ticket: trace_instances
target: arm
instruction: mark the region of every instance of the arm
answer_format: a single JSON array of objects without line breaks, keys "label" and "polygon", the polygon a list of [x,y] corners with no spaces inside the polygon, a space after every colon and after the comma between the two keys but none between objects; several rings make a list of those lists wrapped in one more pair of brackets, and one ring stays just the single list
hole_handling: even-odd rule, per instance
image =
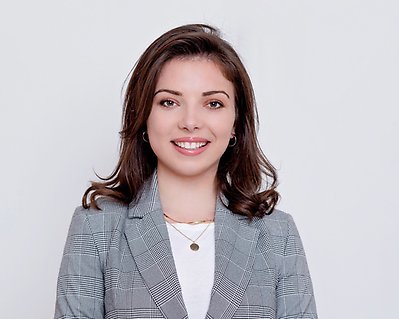
[{"label": "arm", "polygon": [[104,285],[103,274],[98,247],[95,241],[86,210],[79,208],[75,212],[69,230],[65,246],[57,284],[57,293],[55,313],[54,318],[73,319],[71,318],[90,319],[99,319],[104,317]]},{"label": "arm", "polygon": [[291,216],[288,216],[288,221],[286,231],[284,253],[283,253],[281,266],[277,288],[277,316],[279,319],[290,318],[306,318],[317,319],[316,309],[312,284],[303,247],[300,237],[295,224]]}]

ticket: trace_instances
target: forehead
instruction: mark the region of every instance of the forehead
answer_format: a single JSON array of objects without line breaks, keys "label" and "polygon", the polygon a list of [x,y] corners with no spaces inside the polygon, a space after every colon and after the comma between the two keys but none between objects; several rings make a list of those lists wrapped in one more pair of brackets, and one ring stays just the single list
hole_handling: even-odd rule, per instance
[{"label": "forehead", "polygon": [[177,85],[185,87],[196,86],[210,87],[210,89],[215,89],[215,87],[221,86],[234,92],[233,83],[226,78],[220,64],[213,59],[208,57],[198,56],[189,57],[175,58],[166,62],[161,69],[156,84],[156,89],[160,86],[169,85],[177,86]]}]

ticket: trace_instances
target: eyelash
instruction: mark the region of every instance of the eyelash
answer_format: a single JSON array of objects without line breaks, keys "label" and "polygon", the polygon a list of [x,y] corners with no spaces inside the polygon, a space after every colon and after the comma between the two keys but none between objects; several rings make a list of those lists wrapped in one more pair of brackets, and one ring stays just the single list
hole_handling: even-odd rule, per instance
[{"label": "eyelash", "polygon": [[[207,105],[210,107],[208,108],[214,109],[218,109],[223,107],[224,106],[223,103],[217,100],[212,100],[214,101],[210,101]],[[218,106],[214,107],[216,106],[212,106],[212,104],[218,104]]]},{"label": "eyelash", "polygon": [[[217,100],[211,100],[213,101],[209,101],[206,105],[211,109],[218,109],[224,107],[224,104],[221,102]],[[160,105],[166,108],[170,108],[175,106],[179,104],[170,99],[163,99],[159,102],[160,104]]]},{"label": "eyelash", "polygon": [[[174,101],[170,99],[164,99],[160,101],[160,105],[166,108],[170,108],[176,105],[177,103]],[[168,105],[168,104],[172,104],[173,105]]]}]

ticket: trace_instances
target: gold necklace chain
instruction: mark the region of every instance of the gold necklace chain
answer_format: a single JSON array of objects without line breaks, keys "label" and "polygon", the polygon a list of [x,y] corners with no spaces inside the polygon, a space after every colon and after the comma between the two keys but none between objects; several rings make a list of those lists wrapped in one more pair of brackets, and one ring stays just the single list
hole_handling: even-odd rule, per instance
[{"label": "gold necklace chain", "polygon": [[171,217],[164,212],[163,216],[164,215],[167,218],[177,223],[183,223],[187,224],[194,225],[205,223],[211,223],[215,220],[213,219],[203,220],[187,222],[184,222],[176,220]]},{"label": "gold necklace chain", "polygon": [[199,246],[196,242],[205,232],[209,227],[211,224],[212,223],[208,223],[208,224],[205,228],[195,240],[192,239],[185,234],[181,231],[174,225],[171,223],[167,221],[167,223],[171,226],[179,233],[187,239],[192,242],[190,245],[190,249],[194,251],[198,251],[199,250]]}]

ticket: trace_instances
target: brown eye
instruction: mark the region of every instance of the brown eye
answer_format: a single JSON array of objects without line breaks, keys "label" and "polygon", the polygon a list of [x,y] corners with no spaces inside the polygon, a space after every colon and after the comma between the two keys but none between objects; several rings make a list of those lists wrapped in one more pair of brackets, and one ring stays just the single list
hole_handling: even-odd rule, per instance
[{"label": "brown eye", "polygon": [[160,103],[162,106],[169,108],[175,106],[176,104],[173,100],[167,99],[163,100],[161,100]]},{"label": "brown eye", "polygon": [[210,101],[208,104],[209,108],[213,109],[217,109],[223,107],[223,104],[219,101]]}]

